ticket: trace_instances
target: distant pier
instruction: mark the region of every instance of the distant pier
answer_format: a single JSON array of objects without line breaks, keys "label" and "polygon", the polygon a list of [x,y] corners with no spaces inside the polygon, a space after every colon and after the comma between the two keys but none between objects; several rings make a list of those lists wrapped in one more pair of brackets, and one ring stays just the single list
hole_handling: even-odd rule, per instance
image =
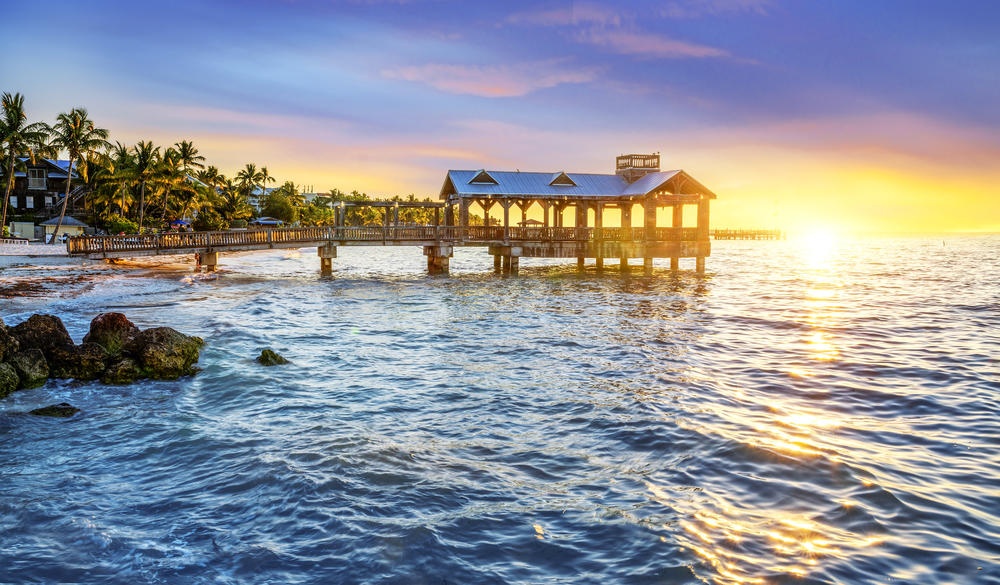
[{"label": "distant pier", "polygon": [[719,240],[781,240],[786,239],[786,234],[781,230],[749,229],[714,229],[709,231],[712,239]]}]

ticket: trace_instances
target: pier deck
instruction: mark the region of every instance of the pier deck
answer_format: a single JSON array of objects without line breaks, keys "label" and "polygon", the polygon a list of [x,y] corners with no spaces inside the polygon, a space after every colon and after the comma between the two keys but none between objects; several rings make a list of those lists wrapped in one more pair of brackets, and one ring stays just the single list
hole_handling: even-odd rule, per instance
[{"label": "pier deck", "polygon": [[697,240],[696,228],[509,227],[405,226],[328,226],[198,232],[190,232],[113,236],[84,236],[70,238],[66,243],[68,254],[95,259],[107,259],[161,255],[198,254],[209,269],[214,269],[218,253],[317,246],[321,259],[336,258],[336,248],[340,246],[422,246],[429,262],[432,257],[450,256],[453,247],[487,247],[492,255],[504,257],[606,258],[690,257],[709,254],[710,242]]}]

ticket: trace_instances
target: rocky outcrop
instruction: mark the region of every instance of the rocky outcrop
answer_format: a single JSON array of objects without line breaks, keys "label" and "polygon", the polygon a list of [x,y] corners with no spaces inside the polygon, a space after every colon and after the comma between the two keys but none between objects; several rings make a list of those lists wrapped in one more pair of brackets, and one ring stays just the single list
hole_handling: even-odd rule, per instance
[{"label": "rocky outcrop", "polygon": [[265,366],[281,365],[290,363],[287,359],[268,348],[262,350],[261,354],[256,359],[257,362]]},{"label": "rocky outcrop", "polygon": [[73,416],[81,410],[67,403],[59,403],[59,404],[47,406],[29,411],[29,414],[40,416],[63,418],[68,418]]},{"label": "rocky outcrop", "polygon": [[10,365],[6,363],[0,363],[0,398],[4,398],[19,388],[19,378],[15,369]]},{"label": "rocky outcrop", "polygon": [[157,379],[175,379],[181,376],[193,374],[197,371],[194,366],[199,357],[200,349],[204,342],[200,338],[184,335],[169,327],[159,327],[139,332],[126,347],[126,353],[135,357],[141,370],[147,377]]},{"label": "rocky outcrop", "polygon": [[140,333],[140,329],[122,313],[101,313],[92,320],[89,332],[83,338],[83,343],[95,343],[103,347],[109,357],[116,358],[120,356],[128,344]]},{"label": "rocky outcrop", "polygon": [[2,320],[0,320],[0,363],[4,362],[7,358],[19,349],[19,343],[13,336]]},{"label": "rocky outcrop", "polygon": [[19,387],[24,389],[37,387],[43,385],[49,377],[49,366],[43,353],[39,349],[33,348],[20,351],[12,355],[8,361],[9,365],[13,367],[17,374],[19,379]]},{"label": "rocky outcrop", "polygon": [[60,318],[50,315],[32,315],[27,321],[10,328],[0,321],[0,399],[17,389],[37,387],[51,377],[81,380],[100,380],[109,384],[127,384],[143,378],[174,379],[195,373],[203,340],[197,337],[185,335],[169,327],[161,327],[141,330],[120,313],[102,313],[93,320],[89,331],[80,345],[74,344]]}]

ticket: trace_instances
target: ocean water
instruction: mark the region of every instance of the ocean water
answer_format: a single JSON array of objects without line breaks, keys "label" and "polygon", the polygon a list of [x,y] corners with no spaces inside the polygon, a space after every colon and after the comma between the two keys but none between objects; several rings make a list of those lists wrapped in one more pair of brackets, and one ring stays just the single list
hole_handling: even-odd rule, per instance
[{"label": "ocean water", "polygon": [[[1000,583],[1000,236],[930,236],[829,241],[716,242],[703,277],[684,264],[677,275],[658,264],[654,276],[576,270],[575,262],[524,259],[516,279],[493,275],[491,258],[481,249],[458,250],[449,277],[426,277],[419,248],[342,248],[332,278],[319,278],[315,249],[223,255],[221,273],[193,275],[189,258],[114,265],[58,259],[0,259],[0,291],[19,284],[19,293],[0,298],[0,315],[9,326],[37,312],[59,314],[78,343],[98,312],[121,311],[142,328],[165,325],[206,339],[196,377],[115,387],[58,380],[0,401],[0,583],[286,583],[487,584]],[[83,411],[66,420],[27,416],[31,408],[66,401]],[[253,360],[267,346],[293,362],[268,369]]]}]

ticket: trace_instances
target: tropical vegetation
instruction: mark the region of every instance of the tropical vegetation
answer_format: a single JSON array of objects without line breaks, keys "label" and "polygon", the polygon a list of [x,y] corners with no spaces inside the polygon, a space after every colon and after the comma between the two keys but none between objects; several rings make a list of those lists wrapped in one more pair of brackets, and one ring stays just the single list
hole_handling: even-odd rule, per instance
[{"label": "tropical vegetation", "polygon": [[[333,225],[341,207],[346,225],[382,225],[384,211],[358,204],[377,200],[357,191],[345,193],[336,188],[324,193],[307,196],[295,182],[288,179],[273,187],[279,181],[263,166],[248,162],[229,177],[207,161],[192,141],[183,139],[167,146],[145,139],[132,144],[111,140],[110,132],[91,120],[87,109],[78,107],[59,114],[53,124],[29,121],[21,93],[3,93],[0,115],[0,174],[4,191],[0,223],[5,228],[11,218],[9,207],[16,175],[38,159],[66,157],[72,171],[55,206],[43,212],[59,217],[56,234],[68,212],[109,233],[130,233],[166,229],[178,219],[200,231],[244,227],[256,217],[268,216],[296,225]],[[425,224],[434,222],[432,209],[401,207],[398,212],[401,223]],[[417,202],[415,194],[393,197],[389,201]]]}]

